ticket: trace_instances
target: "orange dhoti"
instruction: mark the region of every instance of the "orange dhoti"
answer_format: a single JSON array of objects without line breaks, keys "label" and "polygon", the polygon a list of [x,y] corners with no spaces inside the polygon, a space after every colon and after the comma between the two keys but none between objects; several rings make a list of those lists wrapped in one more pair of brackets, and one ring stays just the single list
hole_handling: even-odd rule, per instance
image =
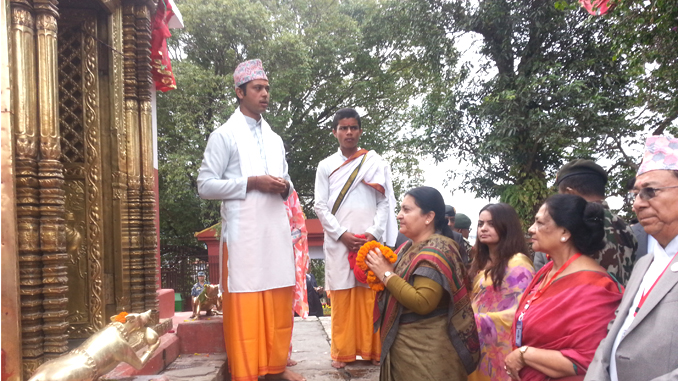
[{"label": "orange dhoti", "polygon": [[226,349],[231,377],[232,381],[254,381],[261,375],[282,373],[286,367],[289,347],[291,340],[293,324],[293,307],[294,286],[257,292],[237,293],[229,293],[227,282],[227,250],[224,244],[223,265],[223,285],[224,291],[222,295],[224,336]]},{"label": "orange dhoti", "polygon": [[373,314],[375,297],[376,293],[369,288],[358,287],[345,290],[331,290],[331,296],[332,309],[331,318],[331,358],[336,361],[343,362],[350,362],[355,361],[358,355],[367,360],[379,360],[381,353],[380,337],[378,331],[374,334],[373,321]]}]

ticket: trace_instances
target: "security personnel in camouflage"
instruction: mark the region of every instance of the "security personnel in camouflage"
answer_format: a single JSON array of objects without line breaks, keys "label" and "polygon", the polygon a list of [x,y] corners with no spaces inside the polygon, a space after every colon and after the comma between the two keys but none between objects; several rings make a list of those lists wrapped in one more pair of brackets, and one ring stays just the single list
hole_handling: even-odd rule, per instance
[{"label": "security personnel in camouflage", "polygon": [[618,216],[612,213],[605,201],[600,201],[604,208],[605,218],[604,224],[605,234],[605,247],[600,251],[591,257],[597,261],[597,262],[616,278],[625,286],[629,279],[635,262],[638,244],[631,228],[625,221]]},{"label": "security personnel in camouflage", "polygon": [[[578,195],[590,202],[598,202],[604,207],[605,219],[604,223],[605,233],[605,247],[591,257],[624,285],[628,282],[635,260],[638,244],[630,226],[618,216],[612,213],[604,199],[604,190],[608,179],[605,170],[593,161],[589,160],[577,159],[566,164],[559,171],[556,178],[556,183],[559,193],[566,193]],[[543,266],[546,262],[544,253],[535,253],[535,268]]]}]

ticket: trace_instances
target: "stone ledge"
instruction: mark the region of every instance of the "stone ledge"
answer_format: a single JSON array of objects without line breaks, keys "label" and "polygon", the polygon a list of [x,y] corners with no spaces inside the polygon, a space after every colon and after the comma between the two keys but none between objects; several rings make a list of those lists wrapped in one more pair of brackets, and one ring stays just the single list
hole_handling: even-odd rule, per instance
[{"label": "stone ledge", "polygon": [[181,355],[161,374],[172,381],[224,381],[229,379],[228,375],[227,358],[226,353],[197,354]]},{"label": "stone ledge", "polygon": [[143,375],[139,376],[133,376],[122,378],[117,379],[116,381],[172,381],[172,380],[162,375]]},{"label": "stone ledge", "polygon": [[151,358],[142,369],[138,370],[126,363],[121,363],[111,371],[99,379],[101,380],[119,381],[126,380],[137,375],[155,375],[164,369],[176,359],[180,353],[180,347],[179,338],[174,334],[167,334],[160,337],[161,343]]},{"label": "stone ledge", "polygon": [[159,315],[160,319],[170,318],[174,315],[175,305],[175,293],[173,289],[158,289],[157,292],[159,305],[158,303]]},{"label": "stone ledge", "polygon": [[151,328],[157,332],[159,336],[162,336],[170,332],[173,328],[173,321],[170,317],[165,319],[161,319],[159,323],[153,327]]},{"label": "stone ledge", "polygon": [[196,319],[189,319],[179,323],[177,326],[177,335],[180,339],[181,351],[182,354],[204,353],[225,353],[225,347],[222,316],[215,316],[205,317],[204,315]]}]

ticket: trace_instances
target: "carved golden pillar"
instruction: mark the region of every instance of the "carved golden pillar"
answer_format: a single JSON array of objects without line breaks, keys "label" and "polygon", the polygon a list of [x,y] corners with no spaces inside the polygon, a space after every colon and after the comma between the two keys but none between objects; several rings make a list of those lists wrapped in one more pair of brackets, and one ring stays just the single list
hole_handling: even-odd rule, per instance
[{"label": "carved golden pillar", "polygon": [[102,170],[100,126],[99,121],[99,101],[98,68],[97,60],[98,56],[97,43],[94,36],[97,36],[97,26],[95,17],[83,22],[84,35],[84,50],[85,56],[83,81],[85,90],[84,103],[84,111],[86,130],[85,136],[86,142],[86,161],[88,169],[86,173],[87,195],[87,210],[88,260],[88,271],[90,292],[89,303],[89,312],[94,332],[104,327],[107,323],[103,313],[102,287],[103,281],[102,245],[103,241],[103,215],[104,211],[102,195],[103,187],[101,174]]},{"label": "carved golden pillar", "polygon": [[0,94],[0,107],[2,111],[0,122],[0,165],[1,169],[0,188],[2,210],[1,219],[0,267],[2,268],[1,285],[1,307],[0,318],[2,327],[1,346],[3,351],[2,364],[2,373],[7,377],[6,381],[20,381],[22,374],[21,326],[21,307],[19,273],[19,253],[17,233],[15,161],[14,124],[16,113],[11,101],[14,94],[10,79],[13,74],[10,69],[16,54],[10,53],[14,38],[12,22],[14,18],[11,9],[3,1],[0,10],[0,83],[2,87]]},{"label": "carved golden pillar", "polygon": [[114,50],[109,54],[112,68],[111,85],[112,138],[113,176],[112,180],[113,196],[113,243],[115,291],[115,307],[118,312],[125,311],[131,311],[130,276],[130,242],[128,220],[128,205],[127,194],[128,190],[127,161],[127,128],[125,122],[125,92],[123,67],[124,63],[123,57],[116,52],[123,52],[123,12],[122,7],[116,7],[109,19],[111,42]]},{"label": "carved golden pillar", "polygon": [[135,9],[137,40],[137,90],[140,114],[141,165],[142,181],[142,193],[141,197],[142,213],[144,269],[145,278],[144,283],[145,291],[144,300],[145,304],[144,309],[158,309],[157,292],[157,264],[156,260],[157,240],[155,221],[155,177],[153,165],[153,143],[152,120],[151,91],[152,82],[150,53],[151,45],[151,13],[149,7],[145,5],[137,5]]},{"label": "carved golden pillar", "polygon": [[128,218],[126,223],[129,240],[129,247],[130,259],[129,263],[130,273],[131,312],[140,312],[144,310],[145,288],[142,211],[141,198],[141,157],[139,115],[139,107],[137,95],[136,56],[136,22],[134,8],[134,4],[126,2],[123,6],[123,40],[125,104],[125,123],[127,130],[127,184]]},{"label": "carved golden pillar", "polygon": [[40,185],[40,245],[42,254],[43,306],[43,314],[44,350],[46,358],[56,357],[68,350],[67,322],[68,312],[67,308],[68,300],[66,296],[68,289],[67,259],[65,232],[65,193],[62,188],[64,181],[63,166],[60,160],[61,152],[58,113],[57,36],[57,21],[58,13],[56,0],[34,0],[36,19],[38,70],[38,108],[40,139],[40,159],[38,163],[38,178]]},{"label": "carved golden pillar", "polygon": [[22,352],[24,364],[24,375],[28,375],[42,363],[43,350],[42,291],[42,260],[40,252],[40,200],[38,176],[38,147],[39,141],[37,115],[37,91],[35,45],[35,19],[32,13],[32,7],[25,1],[12,1],[11,6],[12,72],[12,94],[13,124],[16,148],[16,197],[17,229],[20,271],[19,276],[21,302]]}]

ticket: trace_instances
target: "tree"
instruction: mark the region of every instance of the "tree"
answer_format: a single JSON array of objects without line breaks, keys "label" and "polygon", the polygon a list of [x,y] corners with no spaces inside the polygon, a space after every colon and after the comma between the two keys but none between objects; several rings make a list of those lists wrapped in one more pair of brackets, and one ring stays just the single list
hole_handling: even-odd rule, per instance
[{"label": "tree", "polygon": [[609,15],[615,22],[609,32],[614,42],[619,58],[627,60],[636,67],[639,73],[636,83],[638,90],[636,98],[636,106],[647,112],[639,114],[640,123],[647,124],[654,135],[659,135],[665,132],[678,132],[676,121],[678,117],[678,99],[675,95],[678,91],[678,24],[678,6],[674,0],[657,0],[650,2],[632,0],[622,1]]},{"label": "tree", "polygon": [[[430,3],[429,12],[412,17],[425,17],[447,29],[452,38],[471,32],[481,38],[482,65],[475,67],[481,73],[474,75],[471,67],[460,68],[461,81],[444,81],[426,97],[415,123],[420,129],[419,139],[431,149],[436,159],[441,160],[450,155],[463,156],[471,162],[473,168],[453,171],[479,196],[496,197],[515,206],[525,224],[533,220],[535,211],[546,196],[554,191],[546,186],[561,165],[573,158],[590,158],[611,160],[613,182],[617,187],[632,171],[633,160],[623,151],[628,139],[643,129],[631,119],[633,73],[628,62],[617,56],[612,39],[606,32],[613,22],[608,18],[593,18],[581,9],[557,9],[553,2],[544,0],[516,1],[459,1],[455,2],[411,0],[416,9],[424,3]],[[612,194],[623,192],[618,188],[612,188]]]},{"label": "tree", "polygon": [[[268,72],[272,89],[271,104],[265,117],[287,146],[290,173],[307,216],[312,217],[313,189],[317,163],[337,149],[336,141],[330,133],[329,124],[334,113],[342,107],[357,107],[361,113],[364,130],[361,145],[386,155],[392,165],[396,190],[418,181],[417,148],[410,145],[405,128],[411,116],[410,100],[424,93],[447,67],[452,67],[456,58],[452,42],[444,38],[444,29],[430,28],[423,33],[409,31],[413,24],[404,8],[396,1],[359,0],[338,2],[333,0],[250,1],[246,0],[186,0],[178,2],[187,28],[173,37],[171,44],[175,53],[173,58],[179,90],[160,95],[158,99],[160,177],[161,239],[192,241],[192,233],[218,220],[218,206],[198,199],[195,180],[209,133],[226,121],[236,106],[231,75],[236,65],[246,59],[261,58]],[[442,42],[434,51],[421,49],[423,35]]]},{"label": "tree", "polygon": [[216,76],[211,72],[189,62],[178,61],[173,64],[175,76],[181,81],[181,85],[170,93],[158,95],[158,111],[159,205],[161,242],[166,245],[200,245],[193,237],[193,233],[201,230],[219,221],[219,203],[200,199],[197,194],[197,176],[206,142],[206,138],[218,123],[227,119],[231,108],[231,98],[223,89],[230,87],[226,77]]}]

